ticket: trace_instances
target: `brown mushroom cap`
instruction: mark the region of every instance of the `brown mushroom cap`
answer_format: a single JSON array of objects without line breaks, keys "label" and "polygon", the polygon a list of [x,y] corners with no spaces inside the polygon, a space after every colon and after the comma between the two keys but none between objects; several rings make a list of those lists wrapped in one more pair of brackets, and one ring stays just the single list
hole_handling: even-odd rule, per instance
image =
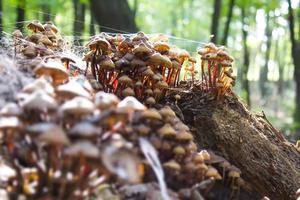
[{"label": "brown mushroom cap", "polygon": [[183,131],[179,132],[176,136],[176,140],[180,141],[181,142],[188,142],[193,140],[193,135],[190,133],[186,131]]},{"label": "brown mushroom cap", "polygon": [[127,84],[128,85],[133,83],[131,82],[133,82],[131,78],[130,78],[126,75],[122,75],[119,79],[118,77],[118,82],[121,84]]},{"label": "brown mushroom cap", "polygon": [[147,105],[154,105],[156,102],[156,100],[152,97],[148,97],[145,102]]},{"label": "brown mushroom cap", "polygon": [[122,91],[122,96],[124,97],[131,96],[135,96],[135,93],[133,89],[129,87],[128,87]]},{"label": "brown mushroom cap", "polygon": [[95,108],[94,103],[89,100],[88,99],[83,97],[77,96],[71,100],[64,103],[60,108],[61,111],[66,114],[81,115],[93,114]]},{"label": "brown mushroom cap", "polygon": [[209,166],[207,172],[206,173],[206,177],[208,177],[213,178],[218,180],[222,179],[222,178],[218,171],[213,167]]},{"label": "brown mushroom cap", "polygon": [[155,50],[161,53],[169,51],[170,47],[167,42],[166,42],[159,41],[155,42],[153,46]]},{"label": "brown mushroom cap", "polygon": [[43,132],[39,135],[37,139],[42,142],[44,142],[51,145],[69,145],[70,143],[70,142],[63,129],[57,126],[55,127],[49,128],[47,131]]},{"label": "brown mushroom cap", "polygon": [[101,68],[109,70],[113,70],[115,68],[115,64],[114,63],[111,59],[112,58],[107,57],[106,58],[99,63],[99,64]]},{"label": "brown mushroom cap", "polygon": [[140,44],[136,46],[133,50],[134,55],[139,56],[137,57],[141,56],[145,56],[148,55],[152,53],[152,50],[145,45],[144,43],[140,43]]},{"label": "brown mushroom cap", "polygon": [[174,160],[170,160],[170,161],[163,163],[163,167],[166,169],[174,170],[175,171],[179,171],[181,170],[181,166]]},{"label": "brown mushroom cap", "polygon": [[231,165],[228,170],[229,170],[228,176],[232,178],[239,178],[241,174],[241,170],[235,166],[233,165]]},{"label": "brown mushroom cap", "polygon": [[46,46],[53,46],[53,44],[51,40],[48,40],[50,39],[46,36],[41,36],[43,37],[39,38],[38,43],[41,43],[45,45]]},{"label": "brown mushroom cap", "polygon": [[181,156],[186,154],[186,153],[185,149],[181,146],[177,146],[173,149],[173,153],[178,156]]},{"label": "brown mushroom cap", "polygon": [[45,23],[44,26],[45,30],[50,30],[54,32],[55,33],[59,32],[58,31],[58,28],[54,25],[52,21],[49,21]]},{"label": "brown mushroom cap", "polygon": [[170,68],[172,66],[172,62],[171,61],[167,56],[163,55],[162,55],[159,53],[155,53],[151,55],[147,61],[148,64],[151,65],[160,65]]},{"label": "brown mushroom cap", "polygon": [[37,29],[39,31],[41,32],[45,30],[43,26],[38,20],[33,20],[35,21],[30,22],[27,26],[28,29],[34,31],[35,33]]},{"label": "brown mushroom cap", "polygon": [[18,38],[23,38],[23,35],[21,31],[20,30],[16,30],[12,33],[13,37]]},{"label": "brown mushroom cap", "polygon": [[38,76],[42,76],[44,75],[51,76],[54,82],[54,83],[58,84],[62,83],[68,79],[68,73],[65,68],[63,64],[59,61],[55,60],[51,59],[53,60],[49,60],[47,63],[42,63],[38,66],[35,68],[33,72]]},{"label": "brown mushroom cap", "polygon": [[163,108],[159,110],[160,114],[164,117],[173,117],[171,118],[176,117],[176,115],[174,111],[168,106],[164,107]]},{"label": "brown mushroom cap", "polygon": [[57,108],[57,104],[55,99],[47,94],[47,93],[41,90],[39,90],[35,92],[26,97],[24,101],[23,101],[21,105],[24,109],[29,110],[36,110],[43,111],[54,110]]},{"label": "brown mushroom cap", "polygon": [[158,129],[158,131],[156,132],[158,132],[160,136],[164,137],[168,137],[168,138],[176,136],[176,132],[172,127],[170,124],[165,124],[162,128]]},{"label": "brown mushroom cap", "polygon": [[163,89],[167,89],[169,87],[167,83],[164,81],[160,81],[158,82],[157,82],[155,86],[158,88]]},{"label": "brown mushroom cap", "polygon": [[23,49],[22,52],[26,57],[32,58],[37,56],[37,50],[33,45],[29,45]]},{"label": "brown mushroom cap", "polygon": [[148,110],[144,110],[141,115],[143,118],[154,120],[161,120],[162,118],[159,112],[155,109],[146,109]]},{"label": "brown mushroom cap", "polygon": [[110,43],[104,38],[98,37],[96,37],[93,39],[89,42],[88,42],[86,46],[90,48],[91,50],[95,50],[99,48],[100,49],[105,52],[109,50],[110,48]]}]

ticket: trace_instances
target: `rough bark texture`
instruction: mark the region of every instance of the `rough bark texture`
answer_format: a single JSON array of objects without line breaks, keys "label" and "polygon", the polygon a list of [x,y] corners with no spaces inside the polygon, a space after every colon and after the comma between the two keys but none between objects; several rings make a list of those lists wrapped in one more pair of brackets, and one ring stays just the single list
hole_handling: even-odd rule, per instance
[{"label": "rough bark texture", "polygon": [[262,196],[267,196],[273,200],[286,200],[295,199],[295,193],[300,185],[300,154],[293,145],[287,142],[284,138],[267,120],[264,116],[258,116],[251,114],[243,104],[234,96],[226,98],[224,102],[217,102],[207,95],[205,96],[197,91],[181,93],[181,99],[178,103],[177,108],[178,113],[182,113],[185,122],[191,129],[200,147],[210,149],[216,152],[227,159],[242,171],[242,177],[249,183],[251,188]]},{"label": "rough bark texture", "polygon": [[135,25],[134,13],[130,8],[127,1],[121,0],[109,0],[111,1],[103,0],[91,0],[92,10],[94,14],[96,20],[100,26],[100,31],[105,32],[119,32],[124,33],[129,32],[133,33],[138,31],[136,24]]}]

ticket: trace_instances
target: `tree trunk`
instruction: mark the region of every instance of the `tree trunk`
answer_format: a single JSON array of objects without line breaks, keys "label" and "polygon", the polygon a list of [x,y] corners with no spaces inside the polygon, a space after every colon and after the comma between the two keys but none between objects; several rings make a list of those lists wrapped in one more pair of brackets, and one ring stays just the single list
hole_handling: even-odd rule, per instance
[{"label": "tree trunk", "polygon": [[211,37],[211,42],[216,43],[218,42],[218,30],[220,18],[221,9],[222,5],[222,0],[214,0],[214,10],[212,18],[211,31],[212,39]]},{"label": "tree trunk", "polygon": [[245,20],[246,16],[245,9],[243,6],[241,9],[241,14],[242,20],[241,18],[242,24],[242,33],[243,51],[243,66],[241,71],[242,71],[241,75],[242,79],[242,88],[245,92],[245,99],[249,107],[251,107],[250,88],[248,77],[247,78],[250,62],[250,56],[247,42],[248,36],[248,30],[246,30],[246,24]]},{"label": "tree trunk", "polygon": [[89,5],[90,11],[90,19],[89,32],[91,36],[95,35],[96,31],[95,30],[95,24],[94,13],[92,11],[92,5],[91,4]]},{"label": "tree trunk", "polygon": [[80,0],[73,0],[74,12],[74,20],[73,29],[74,41],[78,42],[79,45],[81,45],[81,40],[82,32],[84,31],[85,17],[85,4],[81,3]]},{"label": "tree trunk", "polygon": [[233,9],[235,4],[235,0],[230,0],[229,4],[229,8],[227,16],[227,18],[224,30],[222,41],[222,45],[227,45],[227,40],[228,38],[230,25],[233,13]]},{"label": "tree trunk", "polygon": [[0,0],[0,40],[2,38],[3,24],[2,17],[3,19],[3,13],[2,4],[2,0]]},{"label": "tree trunk", "polygon": [[[210,149],[227,159],[231,163],[238,167],[242,172],[241,176],[246,182],[247,187],[254,193],[258,192],[262,197],[267,196],[273,200],[288,200],[295,199],[295,194],[300,184],[300,155],[296,148],[290,143],[269,123],[264,115],[260,116],[250,113],[240,101],[233,94],[225,98],[224,102],[217,102],[201,92],[193,89],[193,91],[178,93],[181,97],[177,104],[177,113],[184,117],[183,121],[187,124],[194,135],[196,141],[200,148]],[[246,185],[241,185],[242,188]],[[169,95],[173,97],[174,94]]]},{"label": "tree trunk", "polygon": [[17,2],[16,13],[17,11],[16,27],[18,29],[22,31],[23,31],[25,18],[25,0],[24,1],[22,0],[18,0]]},{"label": "tree trunk", "polygon": [[267,94],[268,88],[267,86],[268,82],[268,65],[270,57],[271,42],[272,36],[272,31],[270,28],[270,14],[271,13],[267,12],[266,19],[266,27],[265,31],[266,41],[265,61],[265,63],[263,67],[260,71],[260,77],[259,82],[261,94],[262,98],[265,98]]},{"label": "tree trunk", "polygon": [[51,21],[51,11],[50,4],[48,3],[43,3],[41,6],[42,12],[43,10],[42,14],[42,18],[43,22]]},{"label": "tree trunk", "polygon": [[91,0],[92,11],[93,11],[96,20],[100,26],[100,31],[107,32],[133,33],[138,31],[138,29],[135,23],[134,14],[132,10],[130,8],[127,1],[121,0],[109,0],[111,1],[103,0]]},{"label": "tree trunk", "polygon": [[291,0],[287,0],[288,2],[288,9],[289,13],[288,17],[290,33],[290,37],[292,49],[291,48],[293,61],[294,67],[294,77],[296,85],[296,99],[295,97],[296,102],[296,106],[294,114],[294,122],[296,125],[299,133],[300,131],[300,56],[299,58],[300,52],[300,41],[296,39],[295,34],[294,15],[291,4]]}]

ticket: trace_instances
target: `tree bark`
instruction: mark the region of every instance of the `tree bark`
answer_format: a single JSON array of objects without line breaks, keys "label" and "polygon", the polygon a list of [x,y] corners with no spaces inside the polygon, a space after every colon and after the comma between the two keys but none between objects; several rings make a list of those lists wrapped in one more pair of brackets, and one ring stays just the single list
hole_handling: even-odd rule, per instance
[{"label": "tree bark", "polygon": [[16,27],[18,29],[22,31],[23,31],[25,18],[25,0],[24,1],[20,0],[18,0],[17,2],[16,13],[17,11]]},{"label": "tree bark", "polygon": [[211,36],[212,34],[211,41],[211,42],[216,43],[218,42],[218,30],[220,18],[221,9],[222,5],[222,0],[214,0],[214,10],[212,18],[211,31]]},{"label": "tree bark", "polygon": [[107,32],[133,33],[138,31],[138,29],[135,22],[134,15],[133,11],[130,8],[127,1],[121,0],[109,0],[111,1],[103,0],[91,0],[92,11],[93,11],[96,20],[100,26],[100,31]]},{"label": "tree bark", "polygon": [[3,19],[2,21],[3,15],[2,0],[0,0],[0,40],[2,38],[3,24]]},{"label": "tree bark", "polygon": [[90,19],[89,32],[91,36],[95,35],[96,31],[95,30],[95,24],[94,13],[92,11],[92,5],[91,4],[89,5],[90,11]]},{"label": "tree bark", "polygon": [[300,131],[300,55],[300,41],[296,39],[295,34],[295,22],[294,15],[291,4],[291,0],[287,0],[288,2],[288,17],[290,33],[291,47],[293,61],[294,67],[294,78],[296,85],[296,99],[295,97],[296,103],[295,101],[296,106],[294,114],[294,121],[297,127],[299,133]]},{"label": "tree bark", "polygon": [[246,15],[244,6],[242,6],[241,9],[241,14],[242,20],[241,18],[242,24],[242,34],[243,52],[243,64],[241,76],[242,78],[242,88],[245,92],[245,99],[249,107],[251,107],[250,90],[250,86],[249,82],[248,77],[247,78],[250,62],[250,56],[247,42],[248,36],[248,31],[246,28],[247,25],[245,21]]},{"label": "tree bark", "polygon": [[260,77],[259,82],[262,99],[266,97],[268,88],[267,89],[268,79],[268,65],[270,58],[271,41],[272,37],[272,31],[270,27],[270,14],[271,13],[267,12],[266,19],[266,26],[265,30],[266,42],[265,61],[265,63],[263,67],[260,71]]},{"label": "tree bark", "polygon": [[42,12],[43,10],[42,17],[43,22],[51,21],[51,9],[49,4],[44,2],[41,6]]},{"label": "tree bark", "polygon": [[230,0],[229,5],[229,11],[228,9],[227,17],[225,25],[224,30],[222,41],[222,45],[227,45],[227,41],[229,33],[230,25],[233,13],[233,9],[235,4],[235,0]]},{"label": "tree bark", "polygon": [[74,41],[78,42],[78,43],[80,46],[82,42],[81,40],[82,32],[84,31],[85,17],[85,4],[81,3],[80,0],[73,0],[74,14],[73,32],[74,37]]},{"label": "tree bark", "polygon": [[260,116],[255,115],[249,112],[245,106],[232,94],[225,98],[224,102],[217,102],[201,92],[194,89],[192,91],[179,93],[181,98],[177,103],[177,114],[181,113],[183,120],[190,128],[200,148],[210,149],[228,160],[242,171],[241,177],[247,182],[253,193],[258,192],[262,197],[267,196],[273,200],[288,200],[295,199],[295,194],[300,184],[300,154],[292,144],[286,141],[284,137],[270,124],[264,115]]}]

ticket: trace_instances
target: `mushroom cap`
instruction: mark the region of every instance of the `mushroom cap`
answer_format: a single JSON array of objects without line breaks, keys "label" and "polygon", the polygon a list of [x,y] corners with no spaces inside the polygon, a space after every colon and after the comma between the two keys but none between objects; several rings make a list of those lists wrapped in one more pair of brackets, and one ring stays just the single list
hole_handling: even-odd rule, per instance
[{"label": "mushroom cap", "polygon": [[102,91],[101,91],[97,93],[96,93],[95,97],[95,101],[96,107],[97,107],[102,110],[117,106],[117,105],[120,101],[118,97],[114,94],[110,93],[106,93]]},{"label": "mushroom cap", "polygon": [[131,78],[130,78],[126,75],[122,75],[122,76],[118,78],[118,82],[122,84],[131,84],[133,82]]},{"label": "mushroom cap", "polygon": [[159,129],[158,129],[157,133],[158,132],[160,136],[164,137],[168,137],[168,138],[176,136],[176,132],[170,124],[165,124],[164,126]]},{"label": "mushroom cap", "polygon": [[150,69],[152,68],[149,68],[145,69],[142,73],[142,75],[147,76],[153,76],[154,74],[154,72]]},{"label": "mushroom cap", "polygon": [[193,135],[190,133],[186,131],[183,131],[179,132],[176,136],[176,140],[180,141],[181,142],[188,142],[193,140]]},{"label": "mushroom cap", "polygon": [[145,66],[146,64],[144,61],[138,58],[133,58],[131,62],[129,63],[133,66]]},{"label": "mushroom cap", "polygon": [[40,77],[33,82],[28,84],[23,87],[22,91],[26,93],[32,93],[36,91],[41,90],[45,91],[48,95],[54,95],[54,89],[53,87],[45,77]]},{"label": "mushroom cap", "polygon": [[78,142],[77,142],[68,147],[64,150],[64,154],[71,157],[75,157],[78,158],[78,155],[81,155],[88,158],[96,159],[100,158],[100,152],[98,148],[95,145],[88,141],[80,141]]},{"label": "mushroom cap", "polygon": [[55,33],[59,32],[58,31],[58,28],[54,25],[52,21],[49,21],[45,23],[44,26],[45,30],[50,30],[54,32]]},{"label": "mushroom cap", "polygon": [[73,128],[72,126],[71,130],[70,130],[68,135],[72,138],[92,139],[93,139],[99,135],[100,131],[101,130],[92,124],[88,122],[79,122],[81,123],[77,123]]},{"label": "mushroom cap", "polygon": [[206,160],[210,160],[211,158],[211,157],[207,150],[202,150],[198,153],[201,155],[202,155],[203,159]]},{"label": "mushroom cap", "polygon": [[145,94],[149,96],[153,95],[153,90],[149,88],[145,90]]},{"label": "mushroom cap", "polygon": [[46,75],[51,76],[54,82],[58,84],[61,83],[62,83],[68,79],[68,73],[65,68],[61,61],[60,61],[52,59],[46,63],[42,63],[36,67],[33,71],[37,76],[41,76]]},{"label": "mushroom cap", "polygon": [[181,170],[181,166],[174,160],[169,160],[171,161],[168,161],[164,163],[163,162],[163,167],[166,169],[168,169],[176,171],[180,171]]},{"label": "mushroom cap", "polygon": [[23,38],[23,35],[21,31],[20,30],[16,30],[12,33],[13,37],[19,38]]},{"label": "mushroom cap", "polygon": [[231,165],[228,169],[229,171],[228,176],[232,178],[239,178],[241,174],[242,173],[240,169],[233,165]]},{"label": "mushroom cap", "polygon": [[141,114],[142,117],[147,119],[156,120],[162,120],[162,117],[159,112],[155,109],[151,108],[151,109],[144,110]]},{"label": "mushroom cap", "polygon": [[131,87],[128,87],[122,91],[122,96],[124,97],[131,96],[135,96],[135,92],[134,91]]},{"label": "mushroom cap", "polygon": [[164,66],[168,68],[172,67],[172,63],[170,59],[167,56],[163,55],[159,54],[161,53],[155,53],[151,55],[147,61],[148,64],[151,65],[160,65]]},{"label": "mushroom cap", "polygon": [[30,22],[27,26],[28,29],[33,31],[37,30],[41,32],[45,30],[43,26],[38,20],[33,20],[35,21]]},{"label": "mushroom cap", "polygon": [[156,100],[152,97],[148,97],[145,101],[146,104],[150,105],[154,105],[156,102]]},{"label": "mushroom cap", "polygon": [[173,153],[176,155],[185,155],[186,151],[185,150],[182,146],[177,146],[173,149]]},{"label": "mushroom cap", "polygon": [[90,94],[87,90],[82,87],[82,85],[75,80],[71,80],[65,84],[59,85],[56,89],[57,96],[58,95],[63,97],[72,98],[76,96],[80,96],[88,98],[90,98]]},{"label": "mushroom cap", "polygon": [[222,178],[218,171],[213,167],[209,166],[207,172],[206,173],[206,177],[209,177],[214,178],[218,180],[222,179]]},{"label": "mushroom cap", "polygon": [[137,57],[143,56],[141,57],[148,55],[152,53],[152,50],[145,45],[144,43],[140,43],[140,44],[136,46],[133,50],[134,55],[139,56]]},{"label": "mushroom cap", "polygon": [[169,51],[170,47],[168,43],[166,42],[160,41],[158,41],[154,43],[153,46],[155,50],[161,53]]},{"label": "mushroom cap", "polygon": [[73,99],[66,102],[60,107],[60,110],[65,114],[79,115],[83,115],[92,114],[94,111],[95,107],[94,103],[86,98],[79,96],[78,96],[74,98]]},{"label": "mushroom cap", "polygon": [[154,85],[158,88],[163,89],[167,89],[169,86],[167,82],[163,81],[159,81]]},{"label": "mushroom cap", "polygon": [[118,103],[117,108],[128,110],[130,111],[131,110],[145,110],[146,108],[145,106],[134,97],[130,96],[129,96],[125,98],[120,102]]},{"label": "mushroom cap", "polygon": [[160,114],[164,117],[172,117],[172,118],[176,117],[176,115],[174,111],[168,106],[164,107],[163,108],[159,110]]},{"label": "mushroom cap", "polygon": [[55,110],[57,107],[57,103],[55,99],[42,90],[39,90],[27,96],[23,102],[21,104],[22,107],[27,110],[37,110],[44,111]]},{"label": "mushroom cap", "polygon": [[11,103],[13,102],[9,103],[8,103],[4,105],[0,111],[0,116],[8,117],[13,116],[20,116],[22,113],[22,109],[15,103]]},{"label": "mushroom cap", "polygon": [[29,45],[23,49],[22,52],[26,57],[31,58],[38,56],[37,55],[37,50],[33,45]]},{"label": "mushroom cap", "polygon": [[0,117],[0,129],[17,129],[21,127],[21,121],[17,118],[19,117],[12,116],[10,117]]},{"label": "mushroom cap", "polygon": [[53,44],[51,40],[49,40],[49,38],[47,36],[43,35],[43,37],[42,35],[40,39],[39,37],[38,43],[41,43],[45,45],[46,46],[53,46]]},{"label": "mushroom cap", "polygon": [[115,64],[114,63],[111,59],[112,58],[107,57],[106,58],[99,63],[99,64],[101,68],[109,70],[113,70],[115,68]]},{"label": "mushroom cap", "polygon": [[139,124],[139,126],[138,124],[136,128],[135,126],[135,128],[139,134],[143,136],[148,135],[151,130],[149,127],[143,124]]},{"label": "mushroom cap", "polygon": [[44,142],[51,145],[69,145],[70,143],[70,142],[66,134],[62,128],[58,126],[54,126],[54,127],[48,129],[44,132],[41,133],[37,138],[39,141]]},{"label": "mushroom cap", "polygon": [[142,87],[143,85],[141,81],[137,81],[134,86],[137,87]]},{"label": "mushroom cap", "polygon": [[104,38],[99,37],[95,37],[95,38],[88,42],[86,45],[88,47],[92,50],[96,50],[97,48],[101,49],[101,50],[106,52],[107,51],[110,49],[110,43]]}]

